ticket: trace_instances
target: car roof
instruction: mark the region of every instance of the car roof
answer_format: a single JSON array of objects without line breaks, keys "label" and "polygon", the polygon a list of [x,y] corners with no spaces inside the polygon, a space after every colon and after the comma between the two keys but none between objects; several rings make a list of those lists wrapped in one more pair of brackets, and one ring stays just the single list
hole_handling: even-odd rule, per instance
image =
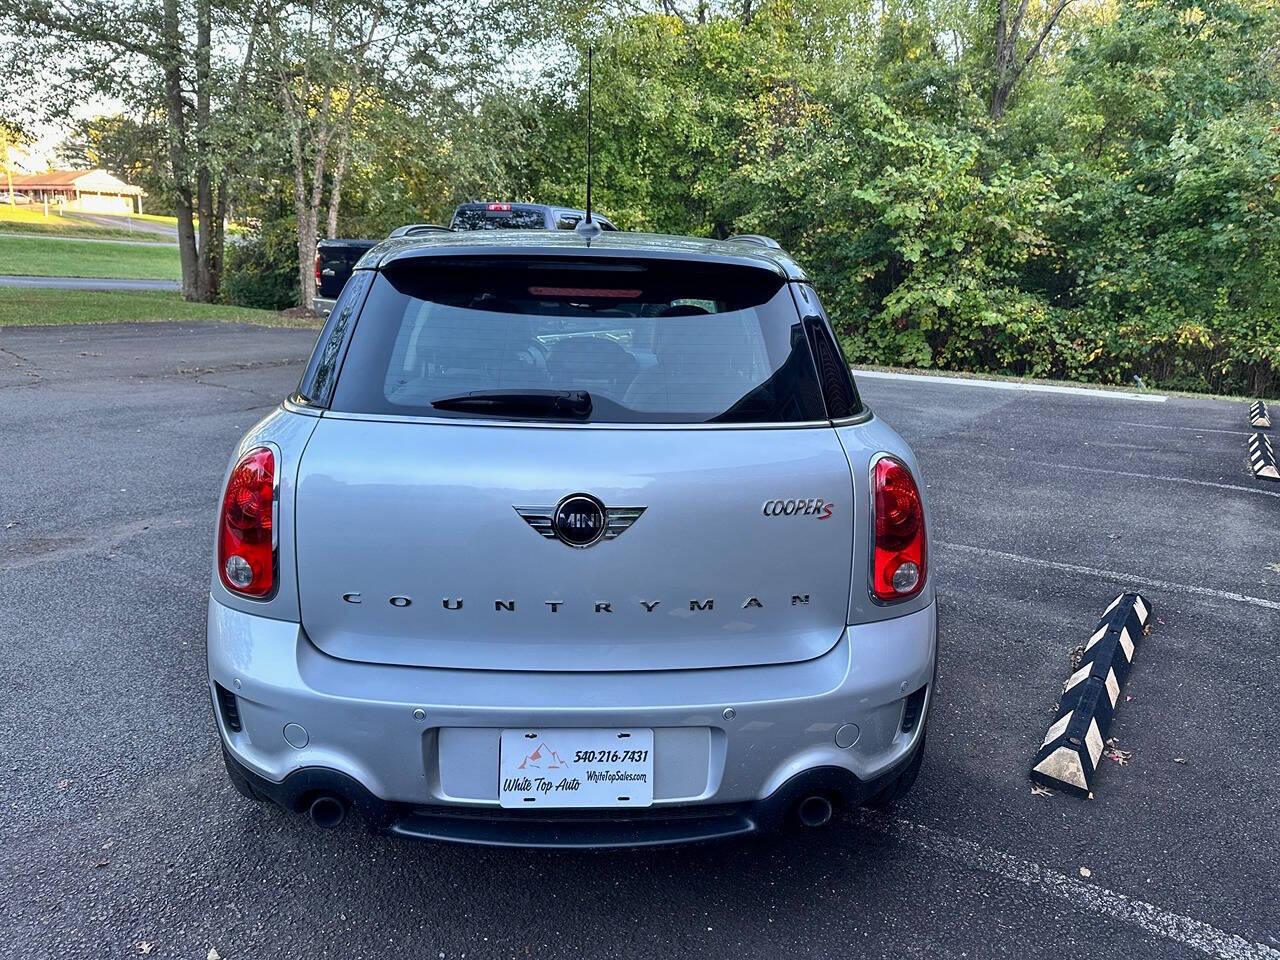
[{"label": "car roof", "polygon": [[590,256],[647,259],[690,259],[758,267],[775,273],[788,280],[807,280],[804,271],[783,251],[748,240],[716,240],[681,236],[624,232],[603,232],[590,239],[570,230],[551,231],[507,230],[500,229],[411,236],[384,240],[361,257],[354,269],[381,269],[392,263],[414,259],[449,256]]}]

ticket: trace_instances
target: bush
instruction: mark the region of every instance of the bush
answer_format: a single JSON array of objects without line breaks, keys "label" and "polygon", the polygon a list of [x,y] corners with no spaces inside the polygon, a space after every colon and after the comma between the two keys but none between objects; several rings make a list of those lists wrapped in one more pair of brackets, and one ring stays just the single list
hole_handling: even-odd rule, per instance
[{"label": "bush", "polygon": [[240,306],[274,310],[281,310],[298,305],[299,294],[296,240],[292,221],[267,222],[251,233],[229,235],[226,244],[226,258],[222,288],[224,302]]},{"label": "bush", "polygon": [[[717,236],[740,232],[774,235],[811,274],[851,361],[1117,383],[1274,396],[1280,392],[1280,7],[1272,0],[1117,0],[1066,26],[1021,82],[1002,121],[989,117],[990,67],[988,49],[991,11],[957,23],[948,8],[928,3],[868,20],[827,18],[843,6],[760,0],[748,19],[714,14],[695,24],[656,14],[625,19],[609,27],[595,88],[595,167],[597,204],[628,227]],[[524,144],[505,157],[506,182],[526,185],[530,198],[569,197],[581,178],[581,103],[554,90],[582,90],[582,76],[524,97]],[[977,31],[972,43],[952,42],[967,26]]]}]

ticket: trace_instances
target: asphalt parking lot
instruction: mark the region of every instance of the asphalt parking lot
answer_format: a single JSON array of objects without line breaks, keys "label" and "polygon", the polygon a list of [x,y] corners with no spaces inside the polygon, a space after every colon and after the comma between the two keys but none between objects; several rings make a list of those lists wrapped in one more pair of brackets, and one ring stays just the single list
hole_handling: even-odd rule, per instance
[{"label": "asphalt parking lot", "polygon": [[[0,915],[0,956],[20,958],[205,957],[463,958],[704,957],[1169,957],[1280,958],[1280,799],[1280,659],[1280,487],[1252,479],[1245,466],[1246,405],[1178,397],[1159,404],[1079,392],[1025,392],[911,379],[858,378],[864,397],[915,446],[934,506],[933,557],[941,604],[941,677],[921,782],[891,815],[853,813],[826,829],[704,847],[596,854],[460,848],[368,835],[354,823],[332,832],[236,795],[223,773],[205,687],[203,632],[213,513],[231,444],[295,384],[315,331],[212,325],[142,326],[0,329]],[[1092,801],[1032,794],[1026,775],[1076,648],[1121,589],[1138,588],[1156,609],[1111,730],[1129,762],[1102,761]]]}]

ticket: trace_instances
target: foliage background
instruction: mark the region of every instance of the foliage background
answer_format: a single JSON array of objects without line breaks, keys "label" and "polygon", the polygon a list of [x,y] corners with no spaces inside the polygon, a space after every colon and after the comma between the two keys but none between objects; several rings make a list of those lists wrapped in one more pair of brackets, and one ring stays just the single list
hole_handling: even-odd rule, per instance
[{"label": "foliage background", "polygon": [[[851,361],[1036,376],[1270,396],[1280,392],[1280,6],[1269,0],[1030,0],[1015,56],[1030,55],[1004,110],[993,109],[1001,0],[642,0],[614,5],[563,0],[521,0],[489,7],[488,43],[471,43],[463,56],[441,56],[395,83],[365,84],[352,112],[337,234],[375,237],[404,222],[447,222],[454,204],[475,198],[581,204],[585,201],[585,52],[595,45],[596,204],[625,229],[719,236],[756,231],[774,236],[811,272]],[[228,250],[224,299],[272,307],[297,297],[298,252],[289,249],[293,168],[278,102],[266,95],[241,102],[229,134],[231,210],[255,228],[246,246]],[[154,110],[135,122],[109,117],[82,126],[68,145],[165,195],[165,161]],[[472,27],[441,38],[441,49],[458,49]]]}]

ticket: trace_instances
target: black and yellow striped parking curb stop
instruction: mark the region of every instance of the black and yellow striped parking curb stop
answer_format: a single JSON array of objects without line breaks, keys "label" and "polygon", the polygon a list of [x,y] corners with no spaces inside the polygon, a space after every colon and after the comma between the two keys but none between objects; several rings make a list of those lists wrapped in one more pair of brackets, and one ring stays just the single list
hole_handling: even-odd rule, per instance
[{"label": "black and yellow striped parking curb stop", "polygon": [[1250,425],[1255,428],[1265,429],[1269,429],[1271,425],[1268,410],[1264,401],[1258,400],[1251,404],[1249,410],[1249,417]]},{"label": "black and yellow striped parking curb stop", "polygon": [[1280,480],[1280,473],[1269,437],[1262,433],[1254,433],[1249,436],[1248,445],[1248,454],[1250,466],[1256,478],[1272,480]]},{"label": "black and yellow striped parking curb stop", "polygon": [[1060,702],[1058,717],[1050,727],[1031,769],[1032,782],[1087,797],[1103,751],[1112,719],[1139,640],[1150,624],[1151,606],[1139,593],[1125,592],[1110,604],[1085,647],[1079,667],[1066,682]]}]

